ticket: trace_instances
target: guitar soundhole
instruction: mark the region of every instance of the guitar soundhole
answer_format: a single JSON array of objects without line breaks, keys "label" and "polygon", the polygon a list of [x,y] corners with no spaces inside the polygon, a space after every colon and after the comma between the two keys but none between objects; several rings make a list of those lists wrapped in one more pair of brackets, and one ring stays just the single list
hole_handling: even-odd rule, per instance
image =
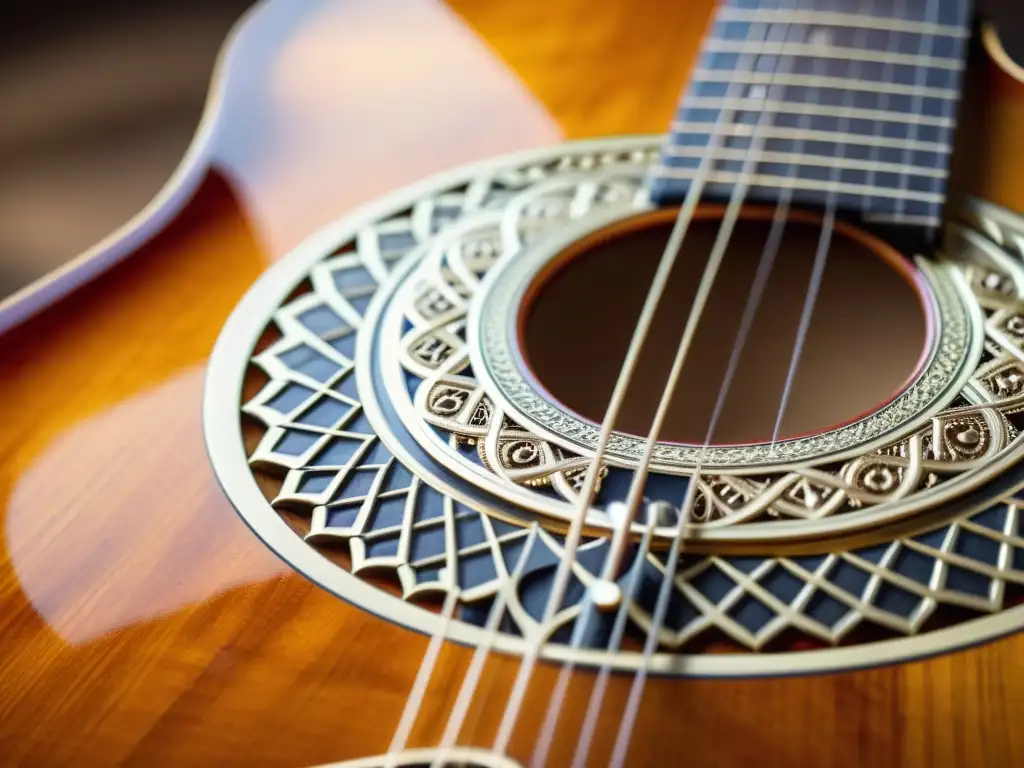
[{"label": "guitar soundhole", "polygon": [[[928,333],[928,317],[910,264],[884,244],[865,234],[844,226],[834,233],[823,280],[781,426],[780,439],[821,432],[878,409],[903,390],[921,363]],[[563,254],[534,284],[520,320],[520,341],[528,367],[549,395],[586,420],[601,422],[647,292],[673,224],[663,213],[600,233]],[[821,227],[810,217],[789,222],[711,443],[736,445],[771,439],[787,377]],[[770,218],[753,210],[738,223],[700,322],[662,434],[662,440],[702,445],[771,227]],[[703,214],[691,226],[661,302],[616,428],[635,435],[647,435],[708,257],[720,227],[719,217]]]}]

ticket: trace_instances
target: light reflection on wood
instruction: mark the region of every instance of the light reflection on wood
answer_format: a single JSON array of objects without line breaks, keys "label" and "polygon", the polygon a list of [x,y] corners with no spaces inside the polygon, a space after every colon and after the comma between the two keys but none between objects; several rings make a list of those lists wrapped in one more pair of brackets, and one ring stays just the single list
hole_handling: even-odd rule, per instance
[{"label": "light reflection on wood", "polygon": [[268,3],[253,15],[228,67],[222,120],[213,145],[213,163],[224,169],[271,257],[281,256],[315,230],[358,205],[394,189],[458,165],[510,151],[553,143],[563,134],[543,106],[464,23],[438,0],[352,0],[343,3],[313,2],[302,15],[285,3]]}]

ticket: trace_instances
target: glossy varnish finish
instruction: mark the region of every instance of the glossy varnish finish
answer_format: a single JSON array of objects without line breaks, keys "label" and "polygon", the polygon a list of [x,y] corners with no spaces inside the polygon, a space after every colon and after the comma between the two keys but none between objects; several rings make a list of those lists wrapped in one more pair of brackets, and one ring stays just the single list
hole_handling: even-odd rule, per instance
[{"label": "glossy varnish finish", "polygon": [[[385,751],[426,645],[426,639],[356,610],[295,574],[256,540],[225,501],[207,464],[200,428],[200,398],[206,357],[229,310],[276,252],[265,235],[286,225],[259,220],[276,191],[270,176],[245,178],[234,163],[227,182],[211,173],[182,217],[126,261],[67,300],[0,338],[0,496],[3,510],[0,609],[0,750],[3,764],[312,764]],[[903,666],[822,677],[735,682],[651,680],[644,700],[630,755],[636,763],[863,765],[1015,764],[1024,760],[1024,737],[1019,727],[1024,702],[1024,638],[1015,637],[980,648]],[[501,124],[513,125],[522,115],[488,117],[494,145],[606,133],[659,130],[669,118],[709,4],[548,2],[458,3],[458,10],[537,99],[509,103],[508,110],[547,108],[536,135],[501,137]],[[442,654],[412,740],[417,746],[437,743],[470,652],[448,646]],[[486,745],[494,734],[517,662],[494,657],[463,740]],[[972,164],[974,190],[1024,209],[1024,184],[992,155],[977,156]],[[977,153],[995,152],[1024,128],[1021,99],[1004,81],[990,115],[995,139],[970,145]],[[514,755],[527,759],[556,670],[544,666],[537,674],[513,744]],[[568,765],[592,678],[580,673],[573,684],[550,765]],[[630,680],[614,678],[592,754],[597,765],[608,758]],[[368,195],[357,178],[337,181],[339,206]],[[431,148],[396,148],[383,172],[402,179],[405,157]],[[306,5],[286,3],[277,12],[304,15]],[[316,18],[294,19],[295,28],[311,29]],[[329,71],[318,85],[329,95]]]}]

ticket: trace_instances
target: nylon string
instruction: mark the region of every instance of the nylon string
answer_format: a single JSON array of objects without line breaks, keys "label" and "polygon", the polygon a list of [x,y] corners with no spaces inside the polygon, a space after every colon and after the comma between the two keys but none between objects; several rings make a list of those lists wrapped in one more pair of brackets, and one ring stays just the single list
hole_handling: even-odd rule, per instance
[{"label": "nylon string", "polygon": [[[643,660],[631,687],[617,736],[610,765],[618,768],[624,764],[653,654],[657,646],[657,639],[664,622],[677,570],[683,537],[695,499],[698,482],[694,481],[688,486],[673,539],[663,581],[659,590],[652,630],[649,630],[643,651]],[[829,194],[826,216],[816,258],[823,261],[827,253],[834,221],[837,201],[834,189],[838,184],[838,176],[833,173],[833,190]],[[693,476],[696,480],[700,475],[705,451],[711,440],[714,426],[714,417],[709,428],[699,462]],[[929,0],[928,19],[939,20],[938,7],[939,0]],[[813,293],[816,288],[812,285],[805,308],[809,305],[813,309]],[[877,121],[876,130],[881,131],[884,121]],[[890,32],[890,48],[896,38]],[[798,358],[800,351],[799,346],[794,353],[794,358]],[[784,392],[783,408],[788,393]]]},{"label": "nylon string", "polygon": [[[678,216],[650,288],[602,424],[600,435],[566,539],[566,544],[537,635],[532,639],[521,663],[494,744],[495,751],[505,754],[540,650],[545,640],[543,632],[562,602],[607,445],[656,310],[703,191],[721,141],[721,128],[735,115],[735,108],[721,109],[710,136],[707,149]],[[643,663],[631,689],[626,712],[617,736],[612,765],[620,765],[624,761],[650,661],[664,620],[670,589],[677,567],[683,536],[695,498],[705,451],[710,442],[778,249],[795,184],[784,187],[759,266],[697,466],[682,503],[654,615],[654,626],[645,643]],[[642,499],[642,492],[653,450],[698,321],[732,233],[764,143],[765,112],[761,113],[740,180],[735,189],[705,272],[651,430],[641,467],[634,479],[606,561],[605,576],[615,572]],[[443,763],[443,753],[455,745],[507,602],[504,588],[497,596],[485,626],[489,640],[477,646],[446,727],[437,764]],[[391,757],[405,748],[457,602],[457,590],[450,593],[442,610],[442,623],[430,642],[387,756]],[[834,169],[822,234],[773,437],[775,443],[787,403],[831,239],[839,169]],[[594,687],[573,765],[584,766],[611,668],[604,664]],[[563,667],[531,765],[540,766],[545,762],[572,667],[571,662]],[[610,642],[619,647],[625,629],[628,599],[622,598]],[[640,564],[646,559],[657,520],[649,519],[642,532]],[[737,68],[748,67],[762,55],[774,25],[768,25],[758,53],[744,53]],[[641,578],[639,567],[628,579],[627,592],[632,599]],[[578,630],[573,636],[573,647],[578,647],[584,633]],[[726,99],[731,99],[736,82],[731,82]],[[526,558],[525,551],[517,563],[517,572]],[[802,152],[804,140],[801,136],[797,155]],[[748,32],[767,25],[755,23]],[[778,70],[781,51],[771,81]]]},{"label": "nylon string", "polygon": [[[705,449],[710,442],[732,384],[756,314],[761,304],[766,286],[780,248],[795,186],[783,186],[773,217],[772,225],[743,311],[740,325],[711,417]],[[596,727],[612,666],[606,663],[601,666],[586,713],[573,764],[574,768],[585,766]],[[639,580],[637,576],[648,553],[643,549],[637,554],[628,592],[628,600],[624,600],[618,609],[613,630],[606,650],[611,654],[620,650],[628,615],[629,603],[636,599]],[[805,139],[796,140],[794,154],[800,157],[804,149]],[[806,113],[801,116],[799,127],[804,130],[810,126],[810,115]],[[785,80],[788,71],[776,69],[781,78],[772,77],[768,90],[770,94],[772,84],[778,79]],[[814,65],[814,74],[820,74],[824,66],[823,60],[817,59]],[[809,100],[815,102],[819,88],[813,86],[809,91]],[[797,164],[792,164],[788,172],[789,177],[796,179]],[[556,720],[558,710],[553,703],[548,716]],[[648,439],[657,441],[654,428]],[[674,392],[676,387],[669,385],[668,392]],[[791,30],[787,25],[786,32],[787,38]],[[544,764],[535,760],[535,767]],[[549,726],[553,734],[554,723]],[[638,513],[635,507],[630,513]]]},{"label": "nylon string", "polygon": [[[617,526],[602,575],[606,581],[614,581],[621,568],[631,528],[643,502],[643,493],[654,448],[658,440],[695,332],[749,188],[749,180],[762,156],[766,128],[776,115],[767,109],[759,115],[740,179],[734,190],[701,282],[645,444],[645,452],[631,483],[624,512]],[[539,742],[530,764],[536,768],[545,764],[574,665],[571,661],[563,666],[547,711]],[[610,663],[601,665],[590,699],[572,766],[585,765],[610,673]],[[648,551],[644,547],[635,556],[634,572],[630,575],[626,592],[619,604],[606,651],[615,652],[621,644],[627,623],[629,603],[636,597],[642,565]],[[762,256],[740,328],[751,324],[781,239],[781,228],[776,221],[773,225],[765,254],[773,254],[770,259]],[[778,57],[764,99],[770,98],[776,76],[788,74],[788,66],[780,70],[790,28],[789,23],[767,25],[765,41],[769,40],[774,30],[784,34],[783,51]],[[730,372],[737,365],[742,345],[738,340],[730,361]],[[585,626],[572,640],[577,648],[586,631]],[[656,523],[648,520],[648,530]],[[741,339],[747,334],[741,330]]]},{"label": "nylon string", "polygon": [[[495,752],[505,754],[545,637],[542,630],[549,625],[563,599],[568,585],[571,566],[575,561],[584,523],[595,492],[599,469],[603,463],[604,453],[655,313],[684,239],[702,196],[704,186],[713,164],[714,154],[722,139],[722,129],[730,120],[736,109],[722,109],[716,121],[708,148],[682,206],[660,261],[639,318],[602,423],[599,437],[567,535],[564,556],[560,561],[540,625],[541,631],[530,640],[519,669],[492,747]],[[745,55],[746,66],[750,68],[767,41],[760,41],[761,47],[757,53]]]},{"label": "nylon string", "polygon": [[[668,246],[660,264],[659,273],[655,276],[650,293],[632,342],[630,352],[642,345],[659,298],[666,282],[673,263],[666,264],[666,255],[674,261],[685,232],[680,223],[688,224],[699,201],[704,179],[707,174],[705,170],[699,183],[695,182],[698,187],[697,194],[689,195],[694,201],[688,206],[684,203]],[[461,686],[457,704],[449,718],[438,754],[437,763],[442,762],[447,751],[454,747],[469,704],[480,677],[485,659],[493,643],[485,641],[477,647]],[[403,725],[393,740],[389,752],[389,756],[401,751],[405,747],[409,733],[419,709],[423,692],[439,656],[440,640],[434,644],[433,640],[423,660],[418,678],[406,707],[402,721]],[[600,466],[600,458],[596,455],[594,461],[591,463],[581,496],[586,503],[581,505],[583,515],[577,514],[574,519],[580,522],[574,537],[571,529],[568,539],[576,539],[571,546],[567,543],[566,556],[562,559],[560,567],[567,566],[574,559],[582,527],[582,522],[590,505],[595,487],[596,473],[593,472],[594,468]],[[488,617],[486,629],[490,635],[496,635],[499,622],[506,602],[503,592],[494,603]],[[613,392],[613,403],[618,398],[620,404],[629,382],[638,352],[631,355],[627,352],[627,363],[620,375],[619,387],[620,396],[616,399]],[[732,114],[731,110],[721,114],[712,133],[712,140],[709,144],[712,148],[716,147],[716,141],[720,133],[719,128],[726,123],[725,117]],[[610,406],[606,421],[613,425],[618,409]],[[552,599],[559,591],[563,593],[569,579],[564,579],[564,583],[560,591],[557,578],[553,588]],[[550,606],[556,602],[553,598],[549,603],[545,613],[551,613]],[[755,59],[760,54],[745,55],[746,59]],[[524,563],[525,553],[520,558],[519,563]],[[496,751],[504,752],[504,748],[496,748]],[[673,240],[679,243],[672,248]],[[631,356],[634,364],[628,364]],[[521,678],[527,679],[525,675],[519,674]],[[657,280],[660,273],[662,280]],[[514,720],[510,720],[511,724],[514,725]],[[539,642],[543,642],[542,635]],[[570,549],[572,554],[570,559]]]}]

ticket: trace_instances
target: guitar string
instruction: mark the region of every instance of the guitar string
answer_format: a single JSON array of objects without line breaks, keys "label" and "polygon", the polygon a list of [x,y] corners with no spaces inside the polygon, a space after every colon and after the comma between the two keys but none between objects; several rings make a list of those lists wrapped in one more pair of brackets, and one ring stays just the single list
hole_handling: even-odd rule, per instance
[{"label": "guitar string", "polygon": [[[611,765],[620,765],[625,762],[652,656],[658,646],[677,572],[683,540],[701,484],[700,480],[707,449],[712,440],[734,380],[742,352],[767,280],[767,273],[774,258],[774,247],[779,247],[770,242],[766,251],[762,253],[761,275],[764,282],[757,281],[745,309],[743,321],[734,345],[729,365],[720,388],[697,463],[682,503],[654,612],[652,626],[648,627],[641,665],[629,691],[623,717],[613,748]],[[773,227],[779,240],[787,217],[790,200],[787,195],[777,205]],[[710,510],[711,496],[705,491],[706,502]],[[583,750],[589,750],[589,743],[582,743]],[[792,168],[791,173],[795,174],[798,169]],[[670,398],[672,394],[667,392],[665,398]]]},{"label": "guitar string", "polygon": [[[644,647],[642,662],[630,690],[614,748],[610,765],[617,767],[624,765],[627,754],[650,664],[650,660],[657,645],[657,639],[664,622],[677,569],[683,534],[688,524],[696,494],[697,482],[693,482],[688,486],[665,570],[666,577],[662,582],[655,611],[653,631],[649,631]],[[702,460],[694,473],[694,479],[700,476]],[[830,197],[829,206],[833,210],[837,201]],[[710,428],[704,449],[711,439]],[[883,129],[880,121],[875,130]],[[890,38],[890,44],[894,38]]]},{"label": "guitar string", "polygon": [[[645,453],[631,483],[624,511],[615,531],[617,540],[625,541],[640,508],[653,448],[658,441],[671,399],[663,397],[646,438]],[[574,665],[571,660],[562,667],[549,704],[540,736],[530,765],[536,768],[544,765],[553,741],[556,727]],[[605,662],[601,666],[590,697],[573,765],[584,766],[611,669],[610,662]],[[624,636],[629,605],[635,597],[643,562],[647,555],[646,549],[642,547],[634,556],[633,572],[629,576],[626,592],[618,607],[606,651],[617,652]],[[756,274],[741,326],[751,323],[781,238],[781,228],[777,216]],[[694,301],[664,392],[673,394],[688,353],[693,332],[703,313],[703,300]],[[735,189],[709,261],[709,271],[714,260],[723,258],[737,215],[746,198],[747,186],[742,182]],[[770,110],[761,113],[755,127],[742,175],[747,180],[763,157],[764,127],[776,117]],[[606,558],[603,579],[614,582],[622,567],[623,548],[617,551],[613,545]],[[775,76],[788,74],[788,68],[780,69],[779,64],[784,61],[781,53],[764,94],[765,101],[775,88]],[[578,648],[586,634],[591,614],[586,613],[580,631],[573,636],[573,647]],[[783,33],[785,42],[792,26],[788,23],[769,25],[769,38],[773,30]],[[738,349],[734,347],[732,356],[738,363]],[[711,285],[709,281],[703,299],[710,293]],[[792,194],[787,188],[782,197]],[[736,363],[730,359],[730,368]],[[746,337],[742,330],[739,338]],[[648,528],[655,523],[648,521]]]},{"label": "guitar string", "polygon": [[[461,593],[456,587],[448,593],[440,614],[441,624],[431,637],[412,688],[407,698],[400,721],[385,756],[385,768],[395,768],[397,760],[408,745],[408,740],[423,703],[426,690],[440,656],[441,649]],[[494,639],[507,602],[506,591],[518,582],[532,549],[536,534],[537,524],[533,523],[515,568],[498,591],[484,627],[485,639],[478,647],[464,677],[463,684],[449,719],[449,723],[432,767],[437,768],[443,764],[449,749],[454,746],[454,740],[468,711],[470,700],[464,700],[467,679],[478,680],[483,664],[483,659],[478,659],[480,647],[489,651]],[[454,737],[449,734],[453,722],[459,723],[454,728]],[[477,685],[474,681],[471,691]]]},{"label": "guitar string", "polygon": [[435,665],[440,653],[441,647],[447,634],[447,628],[453,617],[459,594],[459,589],[455,588],[448,593],[442,607],[440,624],[437,631],[432,635],[412,687],[407,698],[406,703],[385,757],[385,768],[394,768],[396,758],[406,748]]},{"label": "guitar string", "polygon": [[648,292],[602,423],[599,436],[572,519],[565,546],[535,639],[529,643],[520,665],[492,747],[498,753],[505,754],[541,648],[545,641],[544,631],[551,623],[568,587],[571,563],[575,561],[584,522],[596,489],[596,484],[606,448],[654,315],[699,202],[711,164],[709,158],[718,144],[726,115],[731,116],[735,110],[730,109],[720,112],[710,139],[709,154],[704,157],[678,215]]},{"label": "guitar string", "polygon": [[[404,748],[405,739],[408,735],[408,731],[411,730],[412,724],[411,721],[406,728],[400,727],[392,744],[392,750]],[[445,624],[450,618],[451,612],[448,607],[454,607],[454,603],[450,600],[446,602],[446,610],[443,612],[447,618],[445,618]],[[426,664],[421,667],[421,672],[427,671],[426,678],[429,679],[429,669],[434,664]],[[414,685],[413,694],[421,687],[425,688],[426,680],[423,681],[422,687],[418,676],[417,685]],[[433,648],[428,648],[428,656],[436,657],[437,653],[430,653]],[[419,699],[419,696],[411,696],[410,699]],[[403,723],[410,718],[403,716]],[[412,720],[415,720],[415,712],[412,712]],[[439,643],[432,643],[432,646],[441,644]],[[404,732],[404,736],[399,736]],[[406,715],[410,714],[407,711]]]},{"label": "guitar string", "polygon": [[[835,201],[837,194],[834,189],[829,192],[829,201],[826,215],[827,225],[822,231],[814,261],[809,286],[801,313],[797,334],[772,435],[773,450],[777,443],[794,385],[810,325],[820,292],[835,222]],[[912,100],[912,112],[920,111],[922,100],[918,91],[927,85],[928,66],[921,66],[916,69],[914,88],[918,90]],[[926,19],[941,20],[941,0],[928,0]],[[936,35],[921,35],[920,49],[923,54],[927,40],[927,55],[932,56]],[[899,190],[909,190],[909,175],[905,171],[900,174]],[[837,166],[833,169],[831,182],[838,185],[842,173]],[[905,200],[897,197],[897,222],[905,207]],[[916,140],[917,123],[911,123],[909,141]],[[885,76],[892,77],[892,65],[886,65]],[[850,121],[844,117],[841,121],[844,132]],[[870,198],[865,197],[865,210],[870,204]],[[888,99],[884,94],[879,99]],[[908,157],[904,154],[904,165]],[[934,190],[936,182],[931,182]]]},{"label": "guitar string", "polygon": [[485,663],[490,653],[506,608],[508,591],[514,589],[520,578],[530,557],[537,535],[538,527],[537,523],[533,523],[523,549],[509,578],[505,579],[489,611],[484,630],[486,634],[485,639],[477,645],[463,678],[455,704],[451,711],[431,768],[442,768],[446,763],[456,743],[483,673]]},{"label": "guitar string", "polygon": [[[523,673],[523,665],[528,663],[530,673],[543,639],[543,630],[553,617],[556,595],[567,588],[570,563],[574,562],[586,515],[594,492],[605,445],[609,438],[649,326],[690,221],[699,201],[708,164],[706,157],[702,162],[699,173],[679,214],[649,291],[606,413],[594,458],[590,462],[573,520],[566,537],[566,544],[538,632],[538,643],[529,643],[529,654],[521,665],[509,701],[522,698],[529,675]],[[419,712],[423,695],[436,666],[448,625],[454,613],[455,603],[447,599],[442,615],[442,622],[429,643],[387,754],[391,760],[405,748]],[[494,749],[504,754],[514,719],[508,719],[508,702]],[[709,146],[714,147],[726,114],[734,112],[723,110],[709,136]],[[483,667],[483,661],[475,661],[482,646],[478,645],[470,668]],[[473,679],[471,690],[475,690],[477,680]],[[509,733],[504,735],[507,720]],[[450,717],[446,732],[452,724]],[[515,706],[516,714],[521,702]]]},{"label": "guitar string", "polygon": [[[794,193],[794,187],[783,187],[774,215],[771,228],[748,296],[720,390],[710,420],[709,435],[712,435],[731,387],[754,320],[762,301],[768,280],[779,252]],[[586,712],[573,763],[574,768],[583,768],[588,758],[611,671],[611,663],[604,663],[600,668]],[[639,583],[637,576],[645,565],[648,553],[642,549],[635,557],[628,597],[618,609],[613,630],[606,650],[611,653],[620,651],[629,615],[628,607],[637,597],[636,589]],[[794,142],[794,153],[799,157],[804,150],[805,140],[799,139]],[[807,94],[808,100],[813,102],[818,98],[819,87],[810,87]],[[800,119],[799,126],[805,129],[810,123],[811,116],[805,113]],[[824,63],[820,58],[814,62],[813,73],[819,75]],[[787,175],[796,179],[797,164],[792,164]],[[788,73],[777,70],[783,81]],[[792,32],[791,28],[786,31],[787,37]],[[777,77],[770,82],[777,84]]]},{"label": "guitar string", "polygon": [[[445,734],[441,744],[441,750],[451,749],[455,744],[455,740],[459,734],[459,727],[461,723],[455,724],[451,718],[448,726],[445,730]],[[463,682],[463,689],[460,693],[460,697],[466,692],[468,683],[471,697],[473,688],[476,684],[477,680],[466,677]],[[474,664],[476,661],[476,657],[480,655],[485,655],[489,648],[480,645],[474,655]],[[479,663],[476,668],[476,677],[479,677],[479,671],[482,667],[482,663]]]},{"label": "guitar string", "polygon": [[[715,265],[710,276],[707,270],[704,278],[711,278],[707,284],[702,281],[702,288],[704,292],[698,290],[698,296],[703,296],[703,299],[695,305],[691,318],[692,323],[684,335],[673,371],[673,373],[670,377],[671,382],[666,389],[666,395],[659,407],[659,414],[655,420],[656,425],[663,418],[668,406],[668,402],[675,387],[674,386],[680,372],[683,357],[684,357],[696,325],[696,319],[700,317],[703,301],[706,297],[706,292],[710,290],[710,283],[714,278],[713,272],[718,271]],[[733,215],[727,217],[720,232],[719,240],[716,244],[716,248],[721,247],[721,252],[711,258],[712,263],[720,259],[724,252],[725,245],[728,241],[733,227],[735,223],[735,218],[738,214],[738,203],[735,211],[729,211]],[[650,452],[653,448],[653,441],[649,440],[647,444],[647,450],[645,453],[645,460],[641,466],[641,475],[646,468],[650,459]],[[831,215],[826,221],[826,229],[830,232],[834,215],[834,210]],[[606,562],[610,562],[615,563],[614,552],[613,546],[613,552]],[[749,175],[750,169],[744,167],[744,176]],[[630,508],[635,513],[636,506],[634,503]],[[617,531],[630,529],[621,526]],[[830,234],[822,238],[828,241]],[[510,731],[510,729],[506,729],[506,737]],[[733,202],[737,201],[737,197],[733,197]],[[696,483],[689,487],[696,488]],[[699,478],[699,470],[695,475]],[[656,426],[654,431],[656,432],[659,427]],[[542,742],[541,749],[545,748]],[[633,488],[643,487],[638,485]],[[742,201],[742,195],[738,200]],[[564,695],[564,689],[560,692]],[[764,124],[759,121],[759,125]],[[741,184],[745,183],[741,180]]]},{"label": "guitar string", "polygon": [[[833,188],[830,192],[828,203],[828,211],[823,222],[823,231],[816,256],[816,262],[815,277],[812,277],[807,304],[812,307],[820,285],[824,261],[827,255],[834,227],[837,201],[837,194],[834,188],[839,184],[840,170],[838,166],[834,171],[832,180]],[[635,715],[639,702],[638,692],[642,690],[643,682],[638,685],[634,686],[634,693],[630,696],[631,702],[630,710],[620,729],[620,737],[617,742],[613,764],[617,764],[624,760],[629,737],[623,738],[623,734],[629,734],[632,730],[632,724],[635,720]],[[718,416],[724,403],[724,398],[731,384],[732,378],[735,372],[735,367],[738,361],[738,353],[744,342],[746,331],[749,327],[748,323],[752,320],[752,315],[743,325],[745,329],[738,340],[733,352],[733,359],[730,363],[730,370],[727,374],[726,379],[719,397],[719,401],[716,405],[715,414],[712,419],[712,424],[717,423]],[[795,347],[794,358],[790,368],[795,368],[796,364],[803,346],[803,342],[805,338],[810,310],[806,309],[803,314],[804,316],[801,321],[801,328],[798,334],[798,342]],[[773,441],[777,438],[778,430],[789,394],[792,383],[792,371],[790,371],[787,378],[786,390],[777,420]],[[592,735],[597,716],[590,719],[589,728],[584,729],[584,745],[588,737],[588,733]],[[578,755],[573,765],[582,766],[586,761],[586,748],[583,753]],[[841,133],[848,127],[849,119],[844,117],[841,122],[843,127],[839,129]],[[777,220],[784,220],[785,215],[782,211],[782,205],[777,211]],[[909,168],[907,153],[905,149],[903,168]],[[917,96],[914,101],[915,105],[914,110],[919,109],[921,97]],[[966,5],[961,6],[964,11],[961,15],[960,24],[964,24]],[[673,562],[666,570],[670,573],[674,573],[676,567]],[[928,35],[929,48],[934,47],[934,38]],[[876,133],[882,126],[883,120],[876,120]],[[853,67],[858,72],[862,65],[858,59]],[[709,443],[712,436],[714,427],[710,426],[707,443]],[[902,213],[905,198],[899,197],[900,204],[899,208]],[[656,637],[661,629],[656,626],[652,637]],[[908,175],[905,170],[901,174],[901,180],[907,179]],[[949,103],[944,103],[943,108],[944,113],[949,110]],[[843,101],[848,101],[852,93],[847,92]],[[932,183],[933,189],[941,184],[941,180]],[[693,498],[691,498],[688,505],[683,504],[692,510]],[[607,679],[608,669],[604,668],[603,680]],[[645,656],[650,657],[650,647],[645,651]],[[646,660],[643,668],[645,675],[648,664]],[[910,137],[916,136],[916,125]],[[596,712],[596,709],[588,707],[588,712]],[[664,615],[663,609],[659,618],[663,621]],[[895,39],[895,35],[890,35],[891,41]],[[553,711],[558,711],[558,707],[552,707]],[[543,765],[543,757],[538,763]],[[620,616],[626,614],[620,610]],[[699,477],[699,470],[695,475]],[[665,603],[661,600],[663,608]],[[671,386],[668,391],[673,391]],[[938,15],[938,7],[935,14]],[[899,187],[903,188],[902,182]],[[921,87],[920,82],[917,87]],[[757,297],[755,303],[759,301]],[[666,584],[671,580],[666,580]],[[844,156],[846,151],[844,147]]]}]

